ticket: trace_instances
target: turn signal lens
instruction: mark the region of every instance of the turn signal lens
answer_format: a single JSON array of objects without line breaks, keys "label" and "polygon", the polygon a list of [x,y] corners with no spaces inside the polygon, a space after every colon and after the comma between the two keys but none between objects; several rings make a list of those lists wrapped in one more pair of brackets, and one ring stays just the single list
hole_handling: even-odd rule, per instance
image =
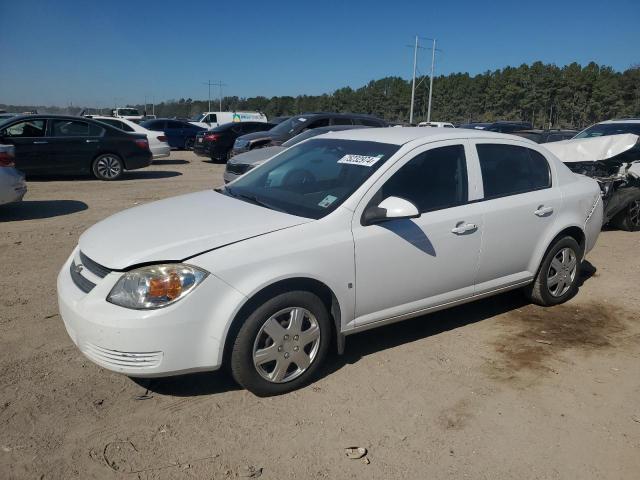
[{"label": "turn signal lens", "polygon": [[167,264],[145,267],[124,273],[108,295],[107,301],[120,306],[133,309],[152,309],[165,307],[179,300],[190,293],[209,274],[205,271],[193,266],[182,264]]}]

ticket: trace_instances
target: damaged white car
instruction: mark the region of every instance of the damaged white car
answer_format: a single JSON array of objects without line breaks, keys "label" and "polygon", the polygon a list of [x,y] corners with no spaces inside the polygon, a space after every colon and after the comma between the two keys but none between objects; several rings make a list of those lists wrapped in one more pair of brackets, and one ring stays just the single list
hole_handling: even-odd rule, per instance
[{"label": "damaged white car", "polygon": [[586,175],[597,180],[601,188],[604,208],[604,215],[603,224],[608,224],[626,231],[640,231],[640,147],[639,136],[634,134],[622,134],[607,136],[575,139],[544,145],[575,173]]}]

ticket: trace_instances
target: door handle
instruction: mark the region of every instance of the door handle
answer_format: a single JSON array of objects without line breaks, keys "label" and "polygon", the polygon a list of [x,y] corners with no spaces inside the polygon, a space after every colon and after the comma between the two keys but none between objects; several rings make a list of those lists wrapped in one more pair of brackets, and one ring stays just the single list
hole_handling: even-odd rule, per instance
[{"label": "door handle", "polygon": [[96,139],[86,139],[85,142],[88,143],[96,143],[99,141]]},{"label": "door handle", "polygon": [[34,141],[33,144],[48,144],[48,142],[46,141]]},{"label": "door handle", "polygon": [[534,211],[534,214],[540,217],[548,216],[548,215],[552,214],[554,210],[553,207],[545,207],[542,205],[540,205],[537,210]]},{"label": "door handle", "polygon": [[452,233],[460,235],[463,234],[476,231],[479,227],[475,224],[471,223],[466,223],[460,222],[458,225],[451,230]]}]

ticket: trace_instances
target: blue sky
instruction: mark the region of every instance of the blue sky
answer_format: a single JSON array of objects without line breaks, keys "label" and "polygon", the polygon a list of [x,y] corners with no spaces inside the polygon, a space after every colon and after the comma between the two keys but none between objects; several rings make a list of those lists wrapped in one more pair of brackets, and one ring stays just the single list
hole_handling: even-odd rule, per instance
[{"label": "blue sky", "polygon": [[[584,64],[592,60],[622,70],[640,62],[640,0],[522,1],[353,1],[188,1],[134,1],[0,0],[0,103],[54,105],[112,106],[115,101],[120,104],[149,102],[184,97],[207,99],[207,79],[224,81],[224,94],[243,96],[328,93],[342,86],[358,87],[373,79],[395,74],[407,78],[411,75],[413,35],[436,37],[443,51],[437,57],[437,74],[465,71],[473,74],[510,65],[515,66],[537,60],[562,65],[575,61]],[[430,52],[421,50],[418,70],[427,74]]]}]

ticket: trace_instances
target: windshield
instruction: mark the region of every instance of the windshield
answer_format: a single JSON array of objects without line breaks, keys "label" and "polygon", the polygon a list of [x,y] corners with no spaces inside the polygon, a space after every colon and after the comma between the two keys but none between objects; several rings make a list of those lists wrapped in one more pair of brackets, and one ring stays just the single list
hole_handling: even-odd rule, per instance
[{"label": "windshield", "polygon": [[203,121],[206,115],[204,114],[196,114],[189,119],[192,121],[199,122]]},{"label": "windshield", "polygon": [[285,135],[293,133],[297,128],[299,126],[307,122],[309,120],[303,116],[299,116],[284,121],[280,123],[269,131],[278,135]]},{"label": "windshield", "polygon": [[399,149],[398,145],[364,141],[329,139],[313,139],[288,149],[270,160],[262,166],[251,171],[225,188],[224,194],[294,215],[317,219],[322,218],[340,205],[391,156]]},{"label": "windshield", "polygon": [[122,108],[117,110],[119,115],[128,116],[138,116],[140,115],[137,109],[129,108]]},{"label": "windshield", "polygon": [[640,135],[640,123],[603,123],[594,125],[584,130],[575,136],[574,138],[588,138],[621,134],[625,134],[629,133],[633,134]]}]

